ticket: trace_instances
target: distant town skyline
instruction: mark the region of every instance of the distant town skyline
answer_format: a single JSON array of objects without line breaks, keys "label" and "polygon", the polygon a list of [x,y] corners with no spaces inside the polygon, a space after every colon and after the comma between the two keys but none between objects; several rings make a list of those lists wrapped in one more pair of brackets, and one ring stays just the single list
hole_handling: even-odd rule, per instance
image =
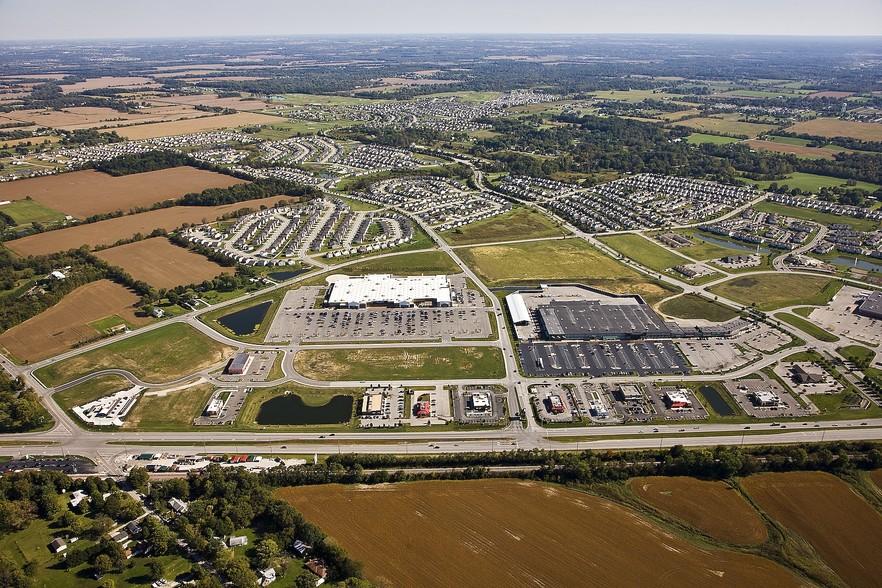
[{"label": "distant town skyline", "polygon": [[841,36],[882,35],[882,0],[742,0],[736,3],[726,0],[618,0],[614,2],[591,0],[447,0],[443,3],[414,0],[337,0],[333,2],[308,2],[301,0],[252,0],[246,3],[230,0],[153,0],[146,4],[127,0],[0,0],[0,41],[29,40],[53,40],[328,34],[689,34]]}]

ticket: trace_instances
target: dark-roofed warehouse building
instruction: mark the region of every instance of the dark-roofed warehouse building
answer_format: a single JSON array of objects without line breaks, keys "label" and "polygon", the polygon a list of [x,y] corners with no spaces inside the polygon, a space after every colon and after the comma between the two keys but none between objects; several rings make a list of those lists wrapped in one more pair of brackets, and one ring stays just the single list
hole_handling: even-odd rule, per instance
[{"label": "dark-roofed warehouse building", "polygon": [[647,304],[604,304],[594,300],[576,300],[572,301],[552,301],[536,308],[543,336],[550,340],[611,340],[661,338],[670,337],[670,330],[655,312]]},{"label": "dark-roofed warehouse building", "polygon": [[876,319],[882,319],[882,292],[874,292],[861,302],[856,312],[860,315]]}]

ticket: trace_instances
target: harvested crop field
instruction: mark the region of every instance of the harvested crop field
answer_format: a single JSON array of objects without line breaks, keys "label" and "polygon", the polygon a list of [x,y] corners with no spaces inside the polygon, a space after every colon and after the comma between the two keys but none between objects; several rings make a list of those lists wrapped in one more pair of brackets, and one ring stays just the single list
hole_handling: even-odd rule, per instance
[{"label": "harvested crop field", "polygon": [[761,557],[700,548],[659,528],[631,510],[601,498],[539,483],[508,480],[486,480],[463,482],[423,482],[363,487],[332,485],[285,488],[276,492],[337,541],[353,557],[364,563],[368,578],[385,577],[393,587],[510,586],[673,586],[799,586],[798,580],[783,568]]},{"label": "harvested crop field", "polygon": [[97,78],[89,78],[84,81],[61,86],[63,93],[71,93],[104,88],[108,88],[153,87],[160,86],[153,79],[145,77],[137,76],[116,77],[112,76],[104,76]]},{"label": "harvested crop field", "polygon": [[255,124],[269,124],[282,122],[287,119],[278,117],[253,113],[238,113],[236,114],[212,116],[171,122],[139,125],[113,129],[121,136],[131,140],[137,140],[186,134],[202,131],[237,127]]},{"label": "harvested crop field", "polygon": [[847,121],[830,118],[820,118],[799,123],[786,129],[790,133],[817,135],[824,137],[833,137],[844,136],[866,141],[882,141],[882,124]]},{"label": "harvested crop field", "polygon": [[763,132],[774,130],[776,127],[772,125],[754,123],[750,123],[714,118],[694,118],[674,123],[674,126],[681,126],[696,129],[700,131],[710,131],[735,136],[745,136],[751,138],[755,137]]},{"label": "harvested crop field", "polygon": [[109,263],[123,268],[137,280],[141,280],[156,288],[170,289],[180,285],[195,284],[215,277],[222,273],[233,273],[232,268],[225,268],[216,263],[186,249],[172,244],[165,237],[156,237],[100,251],[97,256]]},{"label": "harvested crop field", "polygon": [[755,475],[742,480],[742,486],[769,516],[802,535],[817,551],[830,567],[850,586],[855,588],[878,586],[882,570],[882,560],[878,556],[878,549],[882,542],[882,517],[841,480],[829,474],[817,472],[793,472],[789,473],[770,473]]},{"label": "harvested crop field", "polygon": [[28,179],[0,183],[0,200],[20,200],[28,196],[44,205],[81,219],[98,214],[120,210],[127,211],[137,207],[148,207],[156,203],[177,198],[192,192],[199,192],[208,188],[223,188],[248,182],[230,176],[186,166],[117,177],[93,170],[86,170]]},{"label": "harvested crop field", "polygon": [[[267,107],[267,103],[261,100],[251,99],[245,99],[233,97],[221,98],[214,94],[203,94],[199,95],[188,95],[174,96],[166,98],[156,98],[151,100],[151,103],[183,104],[192,106],[199,105],[210,107],[227,108],[242,111],[263,109]],[[223,80],[232,81],[232,78],[218,78]],[[255,77],[250,79],[260,79]]]},{"label": "harvested crop field", "polygon": [[734,544],[758,544],[768,540],[768,532],[763,520],[756,510],[734,489],[720,481],[704,481],[687,477],[646,477],[629,480],[630,488],[643,501],[658,509],[676,516],[710,536]]},{"label": "harvested crop field", "polygon": [[107,317],[117,316],[134,326],[146,324],[150,319],[134,316],[139,297],[124,287],[108,280],[100,280],[79,287],[65,297],[57,304],[38,315],[0,334],[0,344],[19,359],[31,362],[55,355],[70,348],[75,344],[96,338],[100,333],[88,324]]},{"label": "harvested crop field", "polygon": [[[743,142],[754,150],[768,151],[780,153],[794,154],[798,156],[810,157],[828,159],[833,159],[838,150],[832,149],[828,149],[781,143],[777,142],[760,140],[748,140]],[[843,148],[842,151],[848,151]]]},{"label": "harvested crop field", "polygon": [[200,223],[204,220],[213,221],[225,214],[231,213],[243,208],[259,209],[261,205],[272,206],[282,200],[290,200],[290,197],[279,196],[214,207],[176,206],[107,220],[33,235],[4,243],[7,248],[22,256],[39,255],[76,248],[86,244],[94,247],[110,245],[122,239],[130,238],[136,233],[148,234],[157,228],[172,230],[178,228],[184,223]]},{"label": "harvested crop field", "polygon": [[139,123],[148,123],[170,121],[174,121],[185,118],[204,116],[205,113],[188,106],[178,105],[168,105],[140,110],[136,113],[123,113],[109,108],[99,107],[71,107],[60,110],[23,110],[15,111],[6,115],[10,120],[30,122],[55,129],[72,130]]}]

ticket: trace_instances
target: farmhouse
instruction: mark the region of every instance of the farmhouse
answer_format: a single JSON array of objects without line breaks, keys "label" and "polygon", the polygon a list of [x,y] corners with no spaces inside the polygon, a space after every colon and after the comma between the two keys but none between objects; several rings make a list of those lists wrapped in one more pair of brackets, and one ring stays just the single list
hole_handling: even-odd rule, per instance
[{"label": "farmhouse", "polygon": [[253,357],[247,353],[242,352],[236,354],[230,362],[227,369],[227,373],[230,374],[240,375],[246,373],[253,360]]},{"label": "farmhouse", "polygon": [[418,306],[450,307],[452,303],[452,296],[450,283],[445,275],[418,276],[409,276],[399,277],[387,274],[373,274],[358,277],[338,276],[333,280],[325,297],[324,306],[340,308],[364,308],[370,306],[399,307],[404,308]]},{"label": "farmhouse", "polygon": [[876,319],[882,319],[882,292],[873,292],[861,302],[856,312],[860,315]]},{"label": "farmhouse", "polygon": [[189,508],[189,504],[177,498],[172,498],[168,501],[168,505],[171,510],[178,514],[182,514],[187,512]]}]

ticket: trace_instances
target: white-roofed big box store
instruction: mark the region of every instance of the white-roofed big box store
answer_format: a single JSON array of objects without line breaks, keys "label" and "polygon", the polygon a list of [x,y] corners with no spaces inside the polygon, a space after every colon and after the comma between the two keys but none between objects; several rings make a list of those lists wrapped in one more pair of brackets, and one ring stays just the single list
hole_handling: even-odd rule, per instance
[{"label": "white-roofed big box store", "polygon": [[362,276],[334,276],[328,280],[330,284],[323,306],[341,308],[363,308],[371,306],[394,307],[404,308],[418,306],[450,307],[452,299],[450,284],[446,275],[412,276],[395,276],[387,274],[374,274]]}]

